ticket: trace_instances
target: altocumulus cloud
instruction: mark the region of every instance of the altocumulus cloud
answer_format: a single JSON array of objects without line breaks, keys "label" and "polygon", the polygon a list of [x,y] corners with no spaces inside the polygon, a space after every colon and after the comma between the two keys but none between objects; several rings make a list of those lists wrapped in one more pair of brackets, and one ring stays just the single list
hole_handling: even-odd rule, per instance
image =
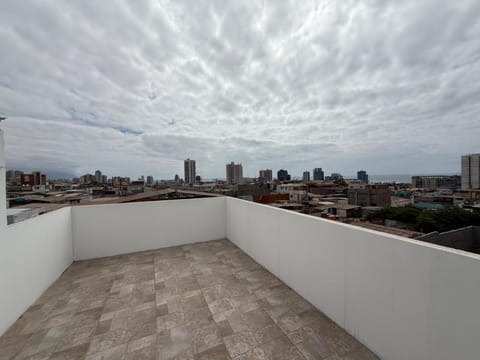
[{"label": "altocumulus cloud", "polygon": [[479,0],[331,1],[117,1],[28,1],[4,0],[0,13],[0,113],[8,115],[9,120],[2,124],[6,134],[8,168],[79,174],[99,168],[110,175],[121,174],[135,176],[148,173],[166,179],[182,173],[182,160],[188,157],[196,159],[200,174],[207,178],[224,176],[224,164],[230,161],[243,162],[245,175],[255,176],[259,168],[287,168],[295,175],[317,166],[349,174],[361,167],[372,173],[413,173],[458,172],[460,154],[480,151],[480,4]]}]

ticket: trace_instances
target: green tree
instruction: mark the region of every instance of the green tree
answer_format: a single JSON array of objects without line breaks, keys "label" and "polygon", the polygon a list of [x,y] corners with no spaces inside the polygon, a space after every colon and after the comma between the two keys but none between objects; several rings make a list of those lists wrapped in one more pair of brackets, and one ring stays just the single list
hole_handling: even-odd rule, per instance
[{"label": "green tree", "polygon": [[451,207],[440,210],[433,210],[421,209],[409,204],[409,206],[385,209],[369,215],[367,220],[382,219],[389,219],[412,225],[416,230],[426,233],[434,231],[444,232],[472,225],[480,226],[480,213],[473,213],[461,208]]},{"label": "green tree", "polygon": [[423,210],[418,216],[416,220],[415,230],[425,233],[427,233],[440,230],[439,229],[438,224],[435,218],[435,214],[434,211],[430,210]]}]

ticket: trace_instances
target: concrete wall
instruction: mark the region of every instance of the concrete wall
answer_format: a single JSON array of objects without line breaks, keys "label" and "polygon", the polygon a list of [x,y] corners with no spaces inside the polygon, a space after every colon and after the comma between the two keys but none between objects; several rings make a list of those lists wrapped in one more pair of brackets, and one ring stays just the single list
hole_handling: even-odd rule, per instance
[{"label": "concrete wall", "polygon": [[480,338],[480,256],[407,239],[231,198],[226,198],[227,236],[234,243],[277,276],[384,359],[478,359]]},{"label": "concrete wall", "polygon": [[133,252],[218,239],[226,237],[225,197],[220,197],[165,201],[106,205],[78,206],[72,208],[74,260],[95,258]]},{"label": "concrete wall", "polygon": [[0,335],[52,284],[73,261],[71,211],[69,207],[5,227],[0,235]]}]

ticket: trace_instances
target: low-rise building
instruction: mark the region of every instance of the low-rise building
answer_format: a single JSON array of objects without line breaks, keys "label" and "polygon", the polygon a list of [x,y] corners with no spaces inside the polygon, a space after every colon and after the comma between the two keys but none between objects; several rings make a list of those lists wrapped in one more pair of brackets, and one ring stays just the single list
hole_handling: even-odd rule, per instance
[{"label": "low-rise building", "polygon": [[145,192],[145,184],[143,180],[136,180],[138,181],[133,181],[128,185],[126,186],[127,194],[134,194],[141,193]]},{"label": "low-rise building", "polygon": [[294,202],[302,203],[308,201],[308,195],[307,186],[302,183],[289,183],[287,184],[279,184],[277,187],[277,192],[281,194],[289,194],[289,201]]},{"label": "low-rise building", "polygon": [[461,186],[461,176],[457,175],[447,176],[442,175],[438,176],[412,176],[412,187],[417,188],[423,188],[435,190],[438,189],[459,189]]},{"label": "low-rise building", "polygon": [[348,198],[349,204],[363,206],[370,206],[391,207],[391,191],[388,185],[375,185],[353,184],[348,189]]}]

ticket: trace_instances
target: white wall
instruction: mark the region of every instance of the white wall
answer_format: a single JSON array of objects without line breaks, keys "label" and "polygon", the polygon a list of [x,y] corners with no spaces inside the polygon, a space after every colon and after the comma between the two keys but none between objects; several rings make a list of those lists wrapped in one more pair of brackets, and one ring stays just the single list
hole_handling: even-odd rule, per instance
[{"label": "white wall", "polygon": [[112,205],[100,205],[65,208],[1,228],[0,235],[0,335],[51,285],[74,260],[74,251],[76,260],[106,256],[217,239],[226,237],[225,199],[221,197],[213,198],[195,199]]},{"label": "white wall", "polygon": [[5,231],[7,225],[6,214],[6,190],[5,167],[4,143],[3,132],[0,128],[0,237],[3,231]]},{"label": "white wall", "polygon": [[60,210],[8,226],[0,234],[0,334],[8,328],[71,263],[73,259],[84,259],[185,244],[227,237],[384,359],[478,359],[480,339],[480,260],[479,256],[350,226],[236,199],[219,197],[129,204],[82,206]]},{"label": "white wall", "polygon": [[75,260],[95,258],[133,252],[218,239],[226,237],[225,197],[221,197],[120,204],[106,205],[77,206],[72,209],[74,256]]},{"label": "white wall", "polygon": [[277,276],[384,359],[480,359],[480,256],[394,236],[227,197],[226,201],[227,223],[227,237],[234,243]]},{"label": "white wall", "polygon": [[19,316],[52,284],[73,261],[71,222],[71,208],[64,208],[47,214],[10,225],[0,232],[0,335],[12,324],[16,321]]}]

